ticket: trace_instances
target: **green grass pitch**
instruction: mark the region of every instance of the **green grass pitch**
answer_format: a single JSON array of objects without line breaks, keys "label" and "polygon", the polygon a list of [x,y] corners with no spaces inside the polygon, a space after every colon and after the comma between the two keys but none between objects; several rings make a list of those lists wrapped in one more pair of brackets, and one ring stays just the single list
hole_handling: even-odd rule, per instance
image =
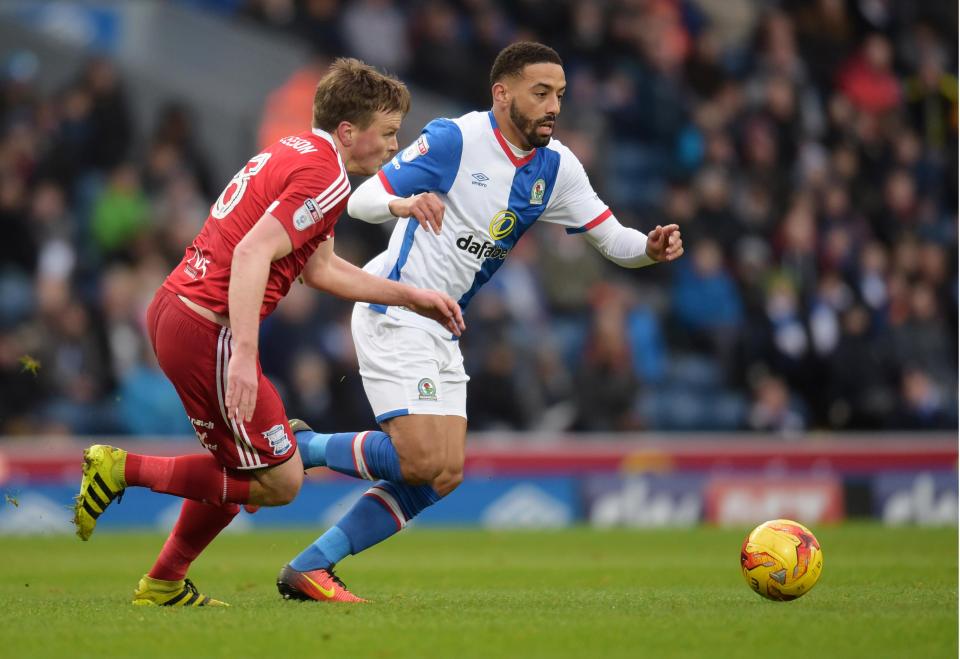
[{"label": "green grass pitch", "polygon": [[752,658],[957,657],[957,529],[885,528],[857,524],[815,529],[825,552],[823,579],[809,595],[790,603],[765,602],[746,587],[738,567],[739,546],[747,530],[700,528],[691,530],[511,532],[412,529],[363,555],[345,560],[339,572],[353,591],[374,601],[371,605],[328,605],[280,601],[272,580],[283,563],[316,535],[313,531],[261,531],[220,537],[190,571],[203,592],[233,603],[231,609],[146,609],[129,605],[129,595],[163,542],[159,534],[97,534],[86,544],[71,536],[0,538],[0,597],[4,614],[0,630],[0,657],[329,657],[334,658],[533,657],[745,657]]}]

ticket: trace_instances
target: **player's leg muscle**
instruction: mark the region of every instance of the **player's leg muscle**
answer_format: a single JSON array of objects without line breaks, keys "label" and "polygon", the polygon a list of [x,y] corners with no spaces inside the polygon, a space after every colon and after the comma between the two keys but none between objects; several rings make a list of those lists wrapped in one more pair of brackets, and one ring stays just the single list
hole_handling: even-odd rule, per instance
[{"label": "player's leg muscle", "polygon": [[438,415],[419,414],[398,417],[385,421],[382,425],[384,431],[390,436],[398,456],[404,482],[415,485],[432,483],[443,471],[446,461],[446,430],[444,422],[446,417]]},{"label": "player's leg muscle", "polygon": [[298,449],[291,458],[280,465],[250,472],[254,480],[251,482],[249,503],[257,505],[268,506],[275,506],[286,505],[295,499],[300,490],[303,480],[303,466]]},{"label": "player's leg muscle", "polygon": [[442,497],[447,495],[459,486],[463,479],[463,472],[465,457],[465,448],[467,421],[464,417],[450,415],[442,418],[445,430],[443,440],[446,447],[444,465],[442,470],[432,483],[434,490]]}]

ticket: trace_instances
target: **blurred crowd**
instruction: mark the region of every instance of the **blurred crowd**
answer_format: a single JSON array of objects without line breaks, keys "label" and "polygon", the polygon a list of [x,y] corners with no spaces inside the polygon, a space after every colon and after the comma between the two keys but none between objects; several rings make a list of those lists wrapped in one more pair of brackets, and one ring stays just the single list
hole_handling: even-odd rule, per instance
[{"label": "blurred crowd", "polygon": [[[471,380],[468,399],[471,428],[555,431],[766,430],[790,436],[811,429],[924,429],[957,427],[957,7],[952,3],[881,0],[632,0],[588,1],[180,0],[236,21],[304,40],[317,52],[310,79],[335,55],[351,54],[396,73],[419,90],[429,90],[465,111],[489,107],[488,68],[499,49],[516,39],[538,39],[561,52],[569,85],[557,136],[579,155],[598,191],[623,223],[646,231],[657,223],[680,223],[688,254],[675,264],[628,272],[606,262],[581,239],[549,225],[533,229],[471,305],[463,347]],[[155,290],[199,229],[224,181],[213,180],[188,107],[171,100],[147,135],[136,131],[117,63],[94,57],[57,93],[41,94],[35,84],[38,63],[27,53],[0,53],[0,226],[0,433],[191,433],[175,393],[157,369],[143,329],[143,314]],[[263,369],[277,383],[290,413],[331,431],[373,427],[349,333],[349,305],[297,285],[260,333]],[[343,217],[337,229],[337,251],[359,264],[386,247],[385,230]]]}]

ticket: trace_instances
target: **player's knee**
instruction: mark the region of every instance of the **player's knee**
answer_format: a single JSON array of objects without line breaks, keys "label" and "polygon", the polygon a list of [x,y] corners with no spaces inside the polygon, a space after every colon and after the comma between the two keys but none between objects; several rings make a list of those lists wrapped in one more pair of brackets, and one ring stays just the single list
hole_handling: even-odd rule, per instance
[{"label": "player's knee", "polygon": [[442,497],[447,495],[458,487],[463,481],[463,472],[462,467],[454,470],[448,469],[444,470],[433,480],[433,489]]},{"label": "player's knee", "polygon": [[299,493],[300,488],[300,484],[284,484],[273,489],[270,494],[271,506],[281,506],[289,504],[296,498]]},{"label": "player's knee", "polygon": [[272,506],[279,506],[286,505],[292,502],[298,495],[302,485],[303,477],[302,472],[292,472],[283,477],[276,479],[265,485],[265,500],[263,505]]},{"label": "player's knee", "polygon": [[292,502],[296,498],[299,493],[300,485],[292,485],[282,488],[277,491],[274,505],[279,506],[286,505]]},{"label": "player's knee", "polygon": [[433,482],[443,471],[443,466],[442,462],[438,457],[425,452],[418,452],[413,455],[409,455],[405,457],[401,456],[401,472],[406,483],[415,485],[429,483]]}]

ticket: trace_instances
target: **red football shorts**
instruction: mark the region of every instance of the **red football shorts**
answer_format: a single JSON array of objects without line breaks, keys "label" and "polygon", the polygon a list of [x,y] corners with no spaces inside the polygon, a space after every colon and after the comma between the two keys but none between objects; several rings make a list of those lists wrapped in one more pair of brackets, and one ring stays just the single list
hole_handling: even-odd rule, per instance
[{"label": "red football shorts", "polygon": [[160,367],[176,389],[199,441],[226,467],[243,470],[256,469],[280,464],[295,455],[296,441],[290,429],[282,402],[276,389],[263,374],[258,360],[257,371],[259,381],[256,405],[252,421],[239,424],[230,420],[225,408],[227,373],[231,350],[231,330],[196,314],[173,293],[161,286],[147,311],[148,332]]}]

